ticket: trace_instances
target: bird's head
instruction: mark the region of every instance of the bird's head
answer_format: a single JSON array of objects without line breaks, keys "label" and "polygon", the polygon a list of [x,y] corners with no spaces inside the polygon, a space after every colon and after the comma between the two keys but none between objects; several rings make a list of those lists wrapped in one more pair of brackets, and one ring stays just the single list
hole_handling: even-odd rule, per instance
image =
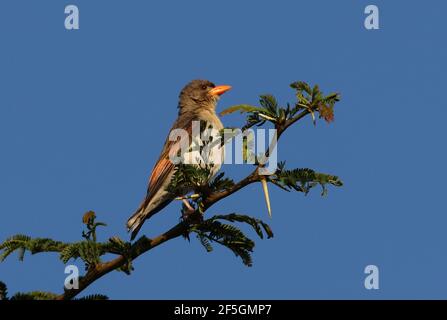
[{"label": "bird's head", "polygon": [[207,80],[193,80],[184,87],[181,92],[179,98],[179,106],[180,112],[197,111],[197,109],[201,109],[205,108],[214,110],[217,102],[222,94],[231,89],[231,86],[225,85],[221,85],[217,86],[213,83]]}]

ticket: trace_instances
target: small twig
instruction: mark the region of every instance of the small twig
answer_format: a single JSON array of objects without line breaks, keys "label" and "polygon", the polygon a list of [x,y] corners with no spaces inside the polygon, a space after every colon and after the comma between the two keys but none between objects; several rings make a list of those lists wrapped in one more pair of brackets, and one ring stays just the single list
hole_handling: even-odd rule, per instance
[{"label": "small twig", "polygon": [[198,194],[193,194],[189,196],[184,196],[175,198],[175,200],[181,200],[192,199],[196,199],[200,197],[202,195]]}]

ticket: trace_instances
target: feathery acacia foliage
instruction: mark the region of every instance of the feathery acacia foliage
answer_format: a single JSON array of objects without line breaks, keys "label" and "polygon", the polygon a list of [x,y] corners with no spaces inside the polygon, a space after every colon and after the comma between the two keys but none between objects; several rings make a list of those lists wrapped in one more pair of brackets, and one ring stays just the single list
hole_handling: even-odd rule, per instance
[{"label": "feathery acacia foliage", "polygon": [[[12,300],[10,301],[19,300],[53,300],[57,298],[58,294],[53,293],[49,292],[40,291],[24,292],[19,292],[8,298],[7,287],[4,283],[0,281],[0,300]],[[93,294],[77,299],[78,300],[107,300],[108,298],[107,296],[99,294]]]},{"label": "feathery acacia foliage", "polygon": [[[254,160],[255,171],[236,183],[222,172],[209,181],[212,170],[212,164],[201,167],[183,164],[176,165],[174,174],[169,187],[170,192],[177,194],[179,190],[188,189],[194,190],[193,195],[186,195],[178,199],[189,202],[188,209],[183,205],[181,221],[163,234],[151,239],[144,236],[132,243],[115,236],[104,242],[97,242],[97,227],[106,227],[106,223],[96,222],[96,215],[92,210],[83,215],[83,222],[86,228],[82,233],[82,240],[68,243],[46,238],[33,238],[20,234],[10,237],[0,244],[0,261],[4,260],[14,252],[18,252],[19,259],[23,260],[26,252],[33,254],[48,252],[56,252],[64,264],[72,260],[80,259],[85,265],[86,274],[79,279],[79,289],[65,290],[61,295],[40,291],[25,293],[17,293],[9,298],[6,285],[0,281],[0,299],[72,299],[95,281],[112,270],[121,271],[129,275],[134,269],[132,263],[134,259],[155,247],[167,241],[182,236],[189,240],[191,234],[195,234],[200,244],[210,253],[213,249],[213,244],[219,244],[229,249],[248,266],[252,265],[252,254],[255,244],[239,227],[240,223],[249,226],[259,238],[273,238],[273,232],[267,224],[259,219],[236,213],[215,215],[207,219],[203,218],[212,205],[252,183],[261,182],[266,196],[267,205],[270,213],[270,202],[267,185],[271,183],[286,191],[297,191],[306,194],[315,186],[322,186],[322,195],[326,194],[328,185],[339,187],[344,184],[337,176],[318,172],[307,168],[285,169],[285,162],[281,162],[274,173],[266,176],[259,174],[258,170],[264,166]],[[288,127],[310,114],[315,125],[317,120],[316,114],[330,124],[334,119],[334,106],[341,98],[336,92],[325,96],[316,85],[312,87],[304,82],[294,82],[289,86],[295,91],[297,102],[280,107],[275,97],[267,94],[260,96],[259,106],[243,104],[231,107],[220,114],[223,115],[239,111],[247,114],[246,124],[242,127],[242,132],[254,126],[260,126],[268,122],[272,123],[277,131],[278,139]],[[80,299],[83,300],[99,300],[108,299],[105,295],[95,294]],[[106,254],[113,254],[115,258],[106,262],[101,261]],[[265,154],[267,158],[271,149],[276,146],[270,145]]]},{"label": "feathery acacia foliage", "polygon": [[4,300],[8,299],[8,295],[7,288],[6,284],[1,281],[0,282],[0,300]]},{"label": "feathery acacia foliage", "polygon": [[319,184],[322,188],[322,195],[327,195],[327,190],[326,185],[330,184],[338,187],[343,185],[342,181],[336,176],[316,172],[312,169],[304,168],[288,170],[285,169],[285,162],[279,162],[277,171],[271,176],[269,176],[269,181],[287,191],[293,190],[307,194],[310,190],[312,188]]},{"label": "feathery acacia foliage", "polygon": [[209,253],[213,250],[211,243],[214,242],[229,248],[235,255],[240,257],[245,265],[250,266],[252,265],[252,261],[251,254],[255,245],[254,241],[248,238],[240,229],[233,225],[223,223],[218,220],[225,220],[231,222],[239,222],[248,224],[252,227],[260,238],[263,239],[263,229],[269,238],[273,237],[273,233],[268,225],[263,221],[244,215],[232,213],[227,215],[217,215],[199,224],[191,226],[189,232],[195,232],[200,242]]},{"label": "feathery acacia foliage", "polygon": [[306,82],[299,81],[291,84],[290,87],[296,90],[297,101],[293,107],[289,104],[284,108],[279,107],[275,97],[268,94],[260,96],[259,107],[245,104],[237,105],[229,108],[222,112],[221,115],[229,114],[238,111],[248,114],[247,119],[247,124],[242,128],[246,129],[255,125],[260,127],[267,121],[271,122],[278,126],[282,125],[287,121],[294,120],[294,117],[301,111],[308,111],[312,116],[314,124],[316,123],[315,112],[319,112],[319,117],[329,122],[334,121],[334,107],[336,102],[340,101],[340,96],[337,92],[325,96],[316,84],[312,89]]}]

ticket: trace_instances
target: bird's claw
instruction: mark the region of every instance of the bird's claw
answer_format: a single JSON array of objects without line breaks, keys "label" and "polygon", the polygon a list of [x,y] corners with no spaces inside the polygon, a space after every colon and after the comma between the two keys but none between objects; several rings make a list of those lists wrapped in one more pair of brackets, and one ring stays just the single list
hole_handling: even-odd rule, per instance
[{"label": "bird's claw", "polygon": [[190,218],[190,216],[196,212],[195,208],[191,206],[191,205],[188,200],[184,199],[182,199],[183,204],[184,206],[184,210],[182,210],[182,216],[183,220],[186,220]]}]

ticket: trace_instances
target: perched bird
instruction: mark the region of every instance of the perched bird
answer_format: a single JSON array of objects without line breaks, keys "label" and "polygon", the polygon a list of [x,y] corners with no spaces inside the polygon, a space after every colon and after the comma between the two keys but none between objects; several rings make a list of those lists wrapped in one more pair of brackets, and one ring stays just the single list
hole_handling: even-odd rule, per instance
[{"label": "perched bird", "polygon": [[[193,137],[193,123],[198,121],[212,127],[215,130],[222,130],[223,126],[215,111],[220,95],[231,89],[231,86],[226,85],[216,86],[211,82],[206,80],[193,80],[183,88],[179,96],[178,113],[178,117],[171,128],[170,133],[177,129],[183,129],[188,135],[190,145],[196,137]],[[145,220],[149,218],[161,210],[177,197],[183,195],[173,194],[167,190],[174,173],[175,165],[171,160],[171,156],[179,151],[182,144],[178,141],[171,141],[169,133],[160,156],[152,171],[149,181],[146,197],[140,206],[136,211],[129,219],[127,223],[128,230],[132,233],[131,238],[134,239],[143,224]],[[221,163],[217,163],[213,169],[212,175],[218,171]],[[193,190],[183,190],[185,194]]]}]

